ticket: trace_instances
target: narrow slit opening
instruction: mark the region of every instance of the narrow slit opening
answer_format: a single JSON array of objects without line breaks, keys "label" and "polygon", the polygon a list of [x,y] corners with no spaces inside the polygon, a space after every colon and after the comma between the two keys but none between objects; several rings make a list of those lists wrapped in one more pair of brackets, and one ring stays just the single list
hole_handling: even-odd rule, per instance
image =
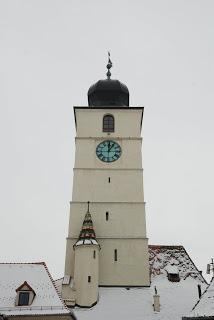
[{"label": "narrow slit opening", "polygon": [[114,261],[117,261],[118,258],[117,253],[117,249],[115,249],[114,252]]}]

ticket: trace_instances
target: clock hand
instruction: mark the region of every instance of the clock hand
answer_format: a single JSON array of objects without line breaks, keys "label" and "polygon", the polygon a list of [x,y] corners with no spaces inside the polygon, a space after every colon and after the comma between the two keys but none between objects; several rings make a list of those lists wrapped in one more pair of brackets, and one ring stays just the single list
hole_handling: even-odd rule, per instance
[{"label": "clock hand", "polygon": [[110,140],[108,143],[108,154],[110,150]]},{"label": "clock hand", "polygon": [[116,143],[113,143],[110,148],[108,152],[110,151],[115,144]]}]

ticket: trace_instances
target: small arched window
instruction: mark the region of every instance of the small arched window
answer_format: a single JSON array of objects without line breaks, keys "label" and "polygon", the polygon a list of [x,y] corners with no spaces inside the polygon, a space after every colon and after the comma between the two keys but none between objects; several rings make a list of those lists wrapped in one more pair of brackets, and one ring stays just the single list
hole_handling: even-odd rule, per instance
[{"label": "small arched window", "polygon": [[114,117],[111,115],[105,115],[103,118],[103,132],[114,132]]}]

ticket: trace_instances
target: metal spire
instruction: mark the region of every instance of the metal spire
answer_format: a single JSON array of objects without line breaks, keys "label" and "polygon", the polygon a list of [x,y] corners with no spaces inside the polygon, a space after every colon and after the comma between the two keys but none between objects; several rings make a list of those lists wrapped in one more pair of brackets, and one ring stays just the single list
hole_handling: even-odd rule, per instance
[{"label": "metal spire", "polygon": [[87,209],[87,213],[91,212],[89,210],[90,201],[89,203],[89,201],[87,202],[88,206]]},{"label": "metal spire", "polygon": [[108,52],[108,62],[107,66],[106,66],[108,70],[106,74],[107,75],[107,79],[111,80],[110,79],[111,75],[110,69],[111,69],[113,65],[111,60],[110,57],[110,52]]}]

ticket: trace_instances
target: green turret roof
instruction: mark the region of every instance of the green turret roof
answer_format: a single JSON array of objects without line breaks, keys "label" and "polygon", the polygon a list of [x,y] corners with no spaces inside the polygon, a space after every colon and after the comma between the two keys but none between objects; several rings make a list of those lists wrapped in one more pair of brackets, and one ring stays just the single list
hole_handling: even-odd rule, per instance
[{"label": "green turret roof", "polygon": [[91,215],[89,211],[88,211],[85,216],[83,223],[82,228],[80,232],[78,240],[75,244],[74,246],[85,245],[98,245],[98,243],[96,239],[96,235],[94,229]]}]

